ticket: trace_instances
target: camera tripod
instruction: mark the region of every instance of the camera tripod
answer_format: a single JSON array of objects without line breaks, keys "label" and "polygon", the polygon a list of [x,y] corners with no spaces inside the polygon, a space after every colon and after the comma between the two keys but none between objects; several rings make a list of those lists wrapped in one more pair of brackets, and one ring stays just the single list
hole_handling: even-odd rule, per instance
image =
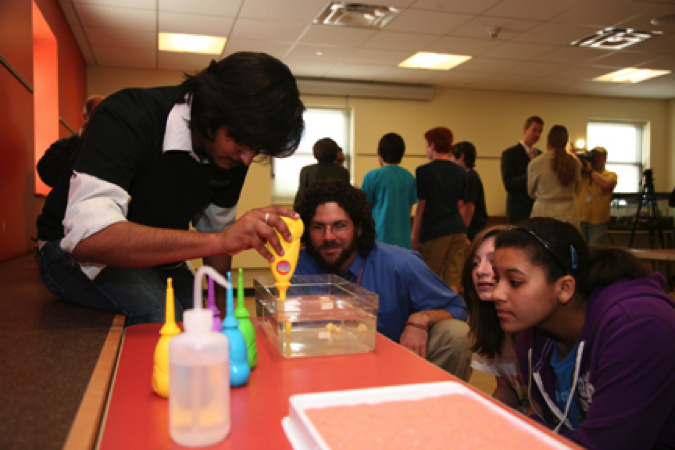
[{"label": "camera tripod", "polygon": [[655,244],[655,240],[654,227],[658,233],[661,248],[665,248],[663,232],[661,222],[661,217],[653,182],[653,174],[652,169],[646,169],[643,174],[643,178],[641,181],[642,189],[640,194],[638,208],[635,217],[628,247],[632,247],[633,242],[643,204],[646,204],[649,209],[649,218],[655,219],[649,223],[649,239],[652,250]]}]

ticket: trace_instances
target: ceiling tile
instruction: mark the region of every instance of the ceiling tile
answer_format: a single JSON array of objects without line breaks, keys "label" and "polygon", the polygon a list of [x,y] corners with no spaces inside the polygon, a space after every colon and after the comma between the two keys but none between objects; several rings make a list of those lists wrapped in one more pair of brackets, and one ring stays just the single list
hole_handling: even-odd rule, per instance
[{"label": "ceiling tile", "polygon": [[437,71],[416,69],[408,69],[395,67],[397,68],[392,68],[375,77],[374,80],[385,82],[402,83],[424,83],[435,75]]},{"label": "ceiling tile", "polygon": [[[238,51],[261,51],[283,59],[298,76],[372,80],[402,83],[428,83],[461,87],[470,82],[472,88],[549,92],[574,93],[581,95],[605,95],[673,99],[674,75],[660,77],[658,86],[653,80],[650,84],[611,86],[587,80],[627,65],[675,71],[675,24],[658,26],[649,24],[652,18],[675,13],[675,0],[390,0],[384,3],[400,9],[402,13],[383,30],[312,25],[313,20],[330,0],[58,0],[87,64],[191,71],[204,68],[211,56],[157,52],[156,47],[156,30],[227,36],[225,55]],[[605,24],[631,28],[664,31],[662,35],[619,52],[569,47],[569,43],[603,28]],[[431,51],[469,55],[473,58],[448,72],[402,69],[396,66],[417,51]],[[499,27],[499,33],[492,38],[489,29]]]},{"label": "ceiling tile", "polygon": [[571,8],[573,6],[581,2],[583,0],[559,0],[545,3],[540,0],[504,0],[485,12],[486,16],[511,17],[522,19],[527,19],[550,20]]},{"label": "ceiling tile", "polygon": [[212,60],[220,58],[209,55],[192,54],[172,52],[163,52],[159,51],[157,55],[157,68],[160,70],[178,70],[185,71],[189,73],[194,73],[207,67]]},{"label": "ceiling tile", "polygon": [[566,67],[562,64],[533,62],[529,61],[516,63],[515,65],[504,70],[503,73],[516,74],[539,76],[546,76],[553,75],[562,71]]},{"label": "ceiling tile", "polygon": [[647,2],[631,1],[599,0],[581,2],[581,3],[554,18],[555,22],[572,23],[582,25],[591,25],[596,26],[600,29],[611,26],[640,14],[646,10],[654,7],[650,4],[644,4]]},{"label": "ceiling tile", "polygon": [[327,77],[341,79],[352,79],[371,80],[389,70],[391,67],[356,64],[340,63],[342,64],[337,64],[329,70],[326,74]]},{"label": "ceiling tile", "polygon": [[532,59],[553,51],[557,49],[557,47],[549,45],[529,44],[523,43],[507,42],[509,43],[504,43],[483,53],[482,56],[489,57],[506,59],[523,60]]},{"label": "ceiling tile", "polygon": [[156,10],[157,0],[73,0],[72,4],[85,4],[95,6],[108,6],[120,8]]},{"label": "ceiling tile", "polygon": [[155,11],[149,10],[122,8],[84,4],[75,4],[76,11],[86,32],[89,28],[115,28],[131,30],[148,31],[156,31],[156,15]]},{"label": "ceiling tile", "polygon": [[550,92],[554,92],[561,89],[568,88],[576,83],[576,81],[569,78],[547,77],[534,79],[520,86],[523,91]]},{"label": "ceiling tile", "polygon": [[618,85],[611,83],[602,83],[585,80],[574,84],[566,88],[562,88],[559,90],[563,93],[568,93],[590,95],[600,95],[604,96],[617,94],[617,90],[621,90],[624,86]]},{"label": "ceiling tile", "polygon": [[671,2],[671,5],[659,4],[653,4],[654,8],[648,8],[646,4],[642,11],[640,14],[629,19],[618,23],[617,25],[624,28],[631,28],[639,30],[656,31],[660,31],[670,33],[675,33],[675,21],[666,24],[656,25],[651,24],[651,20],[665,16],[675,15],[675,3]]},{"label": "ceiling tile", "polygon": [[542,55],[534,59],[540,62],[545,62],[566,63],[574,65],[578,64],[582,64],[605,56],[608,52],[604,50],[566,46]]},{"label": "ceiling tile", "polygon": [[272,42],[236,39],[232,39],[227,42],[223,55],[227,55],[235,52],[244,51],[259,52],[266,53],[279,59],[282,59],[292,46],[292,43]]},{"label": "ceiling tile", "polygon": [[315,63],[303,58],[298,58],[286,57],[283,61],[290,69],[294,76],[299,77],[316,77],[320,78],[325,76],[325,75],[336,63],[329,62]]},{"label": "ceiling tile", "polygon": [[403,51],[380,50],[360,48],[352,52],[345,60],[349,62],[370,64],[374,61],[378,61],[378,64],[394,66],[394,67],[414,54],[411,52]]},{"label": "ceiling tile", "polygon": [[545,22],[515,37],[513,41],[533,43],[550,44],[566,45],[577,40],[593,34],[598,31],[595,27],[579,25],[557,23],[551,22]]},{"label": "ceiling tile", "polygon": [[664,55],[675,55],[675,34],[666,34],[659,36],[654,36],[645,41],[634,45],[628,48],[629,50],[639,52],[654,53]]},{"label": "ceiling tile", "polygon": [[457,14],[441,13],[429,11],[413,10],[406,10],[392,20],[386,27],[387,31],[401,31],[425,34],[430,34],[445,35],[470,20],[473,17],[469,15]]},{"label": "ceiling tile", "polygon": [[97,62],[97,65],[119,67],[142,68],[157,68],[156,63],[157,51],[155,50],[132,48],[127,48],[104,46],[93,46],[93,53]]},{"label": "ceiling tile", "polygon": [[341,46],[359,46],[366,42],[377,34],[377,30],[351,28],[338,26],[320,25],[311,25],[300,41],[302,43],[308,43]]},{"label": "ceiling tile", "polygon": [[533,75],[527,76],[501,73],[499,74],[492,75],[469,84],[471,86],[482,85],[489,86],[492,88],[499,86],[508,87],[512,87],[524,84],[537,78],[537,77]]},{"label": "ceiling tile", "polygon": [[516,61],[511,61],[503,59],[493,59],[482,57],[477,57],[469,60],[453,69],[451,70],[485,73],[499,73],[519,63]]},{"label": "ceiling tile", "polygon": [[[452,36],[485,39],[489,38],[497,42],[503,42],[512,40],[519,35],[532,29],[544,22],[539,21],[487,16],[478,16],[454,30],[449,34]],[[491,30],[495,28],[499,28],[498,36],[494,38],[491,37]]]},{"label": "ceiling tile", "polygon": [[328,61],[332,63],[343,61],[354,52],[354,48],[314,45],[309,45],[299,44],[293,47],[286,57],[292,59],[305,58],[316,64],[322,64]]},{"label": "ceiling tile", "polygon": [[475,56],[479,55],[488,50],[500,44],[499,42],[491,40],[479,39],[473,39],[454,37],[444,37],[437,40],[430,45],[424,47],[424,51],[429,51],[462,55]]},{"label": "ceiling tile", "polygon": [[106,28],[88,28],[86,34],[87,38],[92,46],[97,47],[105,47],[110,46],[113,42],[115,47],[126,48],[134,48],[150,50],[155,50],[157,47],[157,34],[153,32],[144,32],[132,30],[126,30]]},{"label": "ceiling tile", "polygon": [[310,23],[315,19],[327,4],[326,0],[246,0],[238,17],[259,19]]},{"label": "ceiling tile", "polygon": [[639,53],[623,51],[615,51],[601,58],[596,59],[592,61],[593,65],[598,65],[610,67],[622,68],[626,67],[648,65],[648,63],[654,60],[654,56]]},{"label": "ceiling tile", "polygon": [[452,69],[447,71],[438,71],[438,74],[434,75],[430,80],[434,83],[438,82],[441,83],[450,82],[455,84],[462,83],[468,84],[469,83],[473,83],[490,77],[491,75],[484,73],[468,71],[459,71]]},{"label": "ceiling tile", "polygon": [[417,0],[411,7],[414,9],[430,10],[440,12],[458,13],[479,14],[485,11],[500,2],[502,0],[473,0],[469,1],[463,0]]},{"label": "ceiling tile", "polygon": [[229,37],[234,23],[234,18],[219,16],[192,14],[173,12],[160,11],[158,14],[158,24],[160,32],[182,33],[190,34],[214,36]]},{"label": "ceiling tile", "polygon": [[[614,70],[616,68],[601,66],[594,66],[589,65],[585,66],[578,66],[568,67],[557,74],[558,76],[565,77],[575,78],[580,80],[584,80],[588,81],[599,76],[606,74]],[[601,83],[600,81],[595,83]]]},{"label": "ceiling tile", "polygon": [[660,57],[662,58],[657,58],[649,62],[646,67],[657,70],[670,70],[675,72],[675,58],[671,57]]},{"label": "ceiling tile", "polygon": [[438,39],[438,35],[416,34],[402,33],[398,32],[380,31],[363,45],[364,48],[407,51],[413,52],[420,51],[427,48],[430,44]]},{"label": "ceiling tile", "polygon": [[156,0],[158,3],[158,10],[164,12],[176,12],[201,15],[223,16],[234,17],[236,16],[241,6],[243,0],[200,0],[196,1],[186,0]]},{"label": "ceiling tile", "polygon": [[306,23],[299,22],[277,21],[269,21],[265,20],[237,18],[231,37],[250,40],[266,40],[271,41],[294,42],[299,38],[307,27]]},{"label": "ceiling tile", "polygon": [[370,3],[385,5],[401,9],[407,8],[411,6],[415,3],[416,0],[377,0]]}]

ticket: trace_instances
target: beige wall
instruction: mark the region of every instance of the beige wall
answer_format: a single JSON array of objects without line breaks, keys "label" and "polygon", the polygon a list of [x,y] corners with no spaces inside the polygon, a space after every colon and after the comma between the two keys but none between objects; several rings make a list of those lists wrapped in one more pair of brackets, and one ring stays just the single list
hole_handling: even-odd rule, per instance
[{"label": "beige wall", "polygon": [[[438,88],[432,101],[406,101],[357,98],[306,96],[302,98],[307,105],[352,107],[354,123],[353,149],[356,155],[351,168],[355,184],[359,185],[368,171],[377,167],[376,148],[379,137],[388,132],[398,132],[404,139],[408,149],[402,165],[414,173],[416,167],[427,162],[424,156],[424,132],[435,126],[447,126],[454,132],[456,141],[468,140],[474,143],[479,154],[476,166],[485,186],[488,213],[493,216],[505,216],[505,193],[501,179],[499,156],[504,149],[518,142],[522,135],[523,122],[529,115],[540,115],[545,121],[544,135],[538,146],[544,149],[545,135],[550,126],[558,123],[567,127],[573,140],[584,136],[588,119],[605,119],[635,121],[643,121],[651,125],[651,164],[657,191],[670,191],[675,183],[675,129],[675,101],[522,93]],[[141,70],[89,67],[88,72],[88,93],[108,94],[127,86],[152,86],[181,82],[181,73]],[[254,165],[249,173],[240,202],[240,214],[248,209],[265,206],[270,203],[270,175],[269,166]],[[255,252],[249,251],[235,257],[234,267],[266,269],[266,262]]]}]

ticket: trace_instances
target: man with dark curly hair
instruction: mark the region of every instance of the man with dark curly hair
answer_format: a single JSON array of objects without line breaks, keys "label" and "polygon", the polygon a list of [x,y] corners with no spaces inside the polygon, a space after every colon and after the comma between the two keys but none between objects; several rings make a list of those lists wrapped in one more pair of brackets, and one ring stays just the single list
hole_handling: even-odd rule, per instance
[{"label": "man with dark curly hair", "polygon": [[377,331],[452,374],[467,382],[471,374],[466,306],[464,300],[428,268],[418,253],[396,246],[375,242],[375,226],[370,207],[363,192],[347,183],[339,180],[315,182],[298,200],[297,210],[305,224],[303,239],[306,248],[301,251],[295,275],[308,275],[334,273],[379,295]]}]

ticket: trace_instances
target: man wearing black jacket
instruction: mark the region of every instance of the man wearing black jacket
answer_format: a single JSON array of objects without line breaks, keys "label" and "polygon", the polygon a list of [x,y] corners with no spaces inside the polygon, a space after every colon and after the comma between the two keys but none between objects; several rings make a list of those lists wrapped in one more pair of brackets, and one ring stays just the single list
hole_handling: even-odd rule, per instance
[{"label": "man wearing black jacket", "polygon": [[506,219],[508,224],[515,224],[530,217],[531,212],[534,201],[527,192],[527,169],[530,161],[542,152],[538,149],[534,148],[534,144],[538,141],[543,131],[544,120],[537,116],[531,116],[525,121],[523,138],[518,144],[505,150],[501,156],[501,170],[503,182],[507,193]]}]

